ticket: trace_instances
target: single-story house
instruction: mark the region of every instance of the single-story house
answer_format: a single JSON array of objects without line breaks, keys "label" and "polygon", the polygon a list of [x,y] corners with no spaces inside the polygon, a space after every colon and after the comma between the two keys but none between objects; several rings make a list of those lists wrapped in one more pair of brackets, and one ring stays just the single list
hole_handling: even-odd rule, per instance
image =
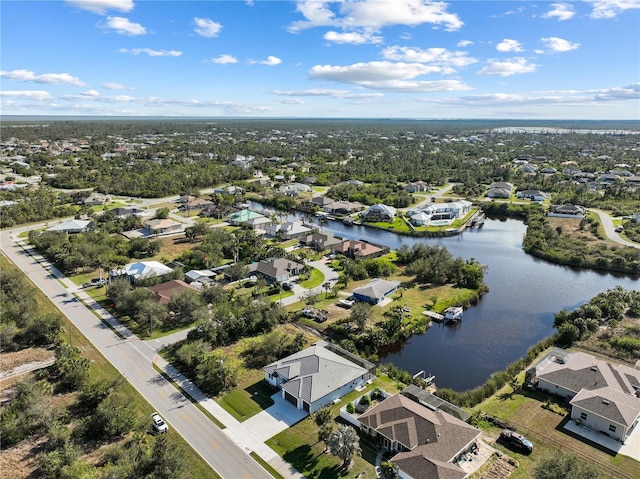
[{"label": "single-story house", "polygon": [[283,185],[279,187],[279,192],[284,194],[288,196],[298,196],[300,193],[311,192],[312,190],[310,186],[305,184],[299,183],[294,183],[292,184]]},{"label": "single-story house", "polygon": [[[418,227],[419,223],[413,223],[415,214],[418,213],[425,213],[429,217],[427,221],[433,221],[447,219],[462,219],[471,211],[472,203],[466,200],[457,200],[457,201],[442,203],[431,203],[417,211],[410,211],[411,219],[412,223]],[[425,219],[423,217],[416,217],[415,221],[419,222]]]},{"label": "single-story house", "polygon": [[302,272],[304,265],[285,258],[271,258],[257,262],[249,264],[248,269],[249,275],[258,274],[264,277],[269,284],[277,282],[281,282],[288,281],[291,277],[299,275]]},{"label": "single-story house", "polygon": [[335,254],[340,254],[355,259],[370,259],[378,257],[388,253],[389,249],[387,248],[377,246],[362,240],[345,240],[340,243],[334,244],[331,248]]},{"label": "single-story house", "polygon": [[172,280],[150,287],[149,289],[154,292],[156,301],[162,304],[168,304],[171,300],[174,294],[187,290],[198,291],[198,290],[182,280]]},{"label": "single-story house", "polygon": [[411,214],[409,220],[412,225],[417,226],[423,226],[428,224],[431,219],[431,215],[430,215],[423,211],[422,211],[415,213]]},{"label": "single-story house", "polygon": [[252,218],[244,223],[245,226],[254,230],[266,230],[273,223],[273,219],[263,216]]},{"label": "single-story house", "polygon": [[616,174],[603,174],[598,177],[599,181],[603,183],[614,183],[621,180],[621,176],[620,176]]},{"label": "single-story house", "polygon": [[252,219],[257,218],[264,218],[264,216],[259,213],[246,209],[238,211],[229,214],[228,218],[231,225],[238,226],[243,224]]},{"label": "single-story house", "polygon": [[398,289],[401,283],[398,281],[386,280],[379,278],[375,278],[365,285],[354,289],[352,293],[355,299],[372,304],[377,304]]},{"label": "single-story house", "polygon": [[112,211],[115,216],[119,218],[123,218],[131,216],[137,216],[145,214],[145,210],[140,208],[134,207],[119,207],[109,211]]},{"label": "single-story house", "polygon": [[210,206],[214,203],[212,201],[202,198],[195,197],[187,201],[182,205],[181,209],[189,211],[194,210],[202,209],[206,207]]},{"label": "single-story house", "polygon": [[634,427],[640,427],[640,371],[624,364],[613,364],[582,352],[572,352],[556,347],[526,372],[526,382],[539,389],[564,398],[570,401],[571,408],[571,419],[582,425],[606,435],[624,443]]},{"label": "single-story house", "polygon": [[215,278],[217,274],[215,271],[207,270],[189,270],[185,275],[185,281],[189,284],[196,282],[203,284],[208,284],[214,282]]},{"label": "single-story house", "polygon": [[585,210],[582,206],[570,204],[566,204],[564,205],[553,205],[550,210],[547,216],[552,216],[574,218],[584,218]]},{"label": "single-story house", "polygon": [[322,208],[335,202],[335,200],[331,198],[324,196],[316,196],[311,199],[310,202],[319,207]]},{"label": "single-story house", "polygon": [[243,188],[233,185],[229,185],[231,186],[218,187],[214,189],[214,194],[231,195],[235,196],[243,193]]},{"label": "single-story house", "polygon": [[410,193],[423,192],[428,192],[430,187],[429,184],[421,180],[420,181],[412,182],[407,184],[402,188],[406,191]]},{"label": "single-story house", "polygon": [[365,384],[373,375],[370,370],[369,366],[374,366],[362,361],[366,367],[361,366],[347,359],[349,353],[338,354],[332,350],[342,351],[324,341],[320,341],[299,352],[274,362],[263,368],[267,382],[281,390],[282,397],[294,404],[296,408],[301,409],[311,414]]},{"label": "single-story house", "polygon": [[82,203],[88,206],[95,206],[104,205],[112,200],[110,196],[99,193],[95,193],[90,196],[84,199]]},{"label": "single-story house", "polygon": [[286,222],[281,224],[272,224],[267,227],[266,234],[273,237],[282,237],[289,240],[292,239],[306,238],[313,230],[299,222]]},{"label": "single-story house", "polygon": [[542,201],[547,198],[547,194],[539,190],[534,190],[530,189],[528,190],[524,190],[516,192],[516,197],[520,199],[528,199],[534,201]]},{"label": "single-story house", "polygon": [[544,174],[550,175],[555,174],[557,173],[557,169],[556,169],[552,167],[548,166],[541,169],[540,169],[539,173]]},{"label": "single-story house", "polygon": [[382,204],[377,204],[370,207],[362,213],[362,217],[363,221],[372,222],[379,222],[384,221],[389,222],[393,222],[396,213],[396,209],[394,207]]},{"label": "single-story house", "polygon": [[537,165],[530,163],[525,163],[518,167],[518,171],[523,173],[532,174],[533,174],[537,171],[538,167]]},{"label": "single-story house", "polygon": [[110,275],[115,278],[120,277],[127,277],[131,282],[165,275],[173,272],[173,269],[157,261],[142,261],[140,262],[130,263],[122,267],[124,268],[111,270]]},{"label": "single-story house", "polygon": [[341,215],[347,215],[356,212],[361,211],[364,207],[361,203],[357,202],[345,201],[335,201],[323,207],[323,211],[330,214]]},{"label": "single-story house", "polygon": [[206,217],[211,217],[219,219],[226,217],[240,210],[236,207],[229,205],[221,204],[223,203],[217,204],[213,203],[210,205],[205,206],[200,210],[200,215]]},{"label": "single-story house", "polygon": [[93,226],[92,221],[88,220],[82,220],[74,219],[59,223],[47,229],[47,231],[58,232],[73,234],[81,233],[89,231]]},{"label": "single-story house", "polygon": [[145,223],[145,228],[150,234],[157,235],[176,233],[180,232],[184,230],[184,225],[181,223],[167,218],[165,219],[154,219],[150,220]]},{"label": "single-story house", "polygon": [[300,243],[304,245],[312,248],[318,251],[333,247],[334,245],[339,243],[343,241],[342,238],[335,237],[333,233],[329,231],[324,232],[315,232],[309,235],[305,239],[300,238]]},{"label": "single-story house", "polygon": [[514,187],[512,183],[506,182],[495,182],[490,184],[487,192],[485,196],[492,198],[509,198],[511,195]]},{"label": "single-story house", "polygon": [[396,394],[384,400],[358,417],[362,432],[381,438],[382,447],[398,453],[390,459],[398,467],[398,477],[405,479],[464,479],[468,474],[457,465],[457,460],[472,449],[481,435],[481,431],[448,413],[438,409],[433,410],[401,394]]}]

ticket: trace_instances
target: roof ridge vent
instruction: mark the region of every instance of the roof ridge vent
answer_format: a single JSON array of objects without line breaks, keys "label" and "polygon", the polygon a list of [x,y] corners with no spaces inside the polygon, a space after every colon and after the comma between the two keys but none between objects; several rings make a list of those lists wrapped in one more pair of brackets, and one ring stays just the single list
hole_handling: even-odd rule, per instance
[{"label": "roof ridge vent", "polygon": [[607,399],[602,398],[604,399],[602,399],[602,404],[607,405],[611,404],[609,403],[611,402]]}]

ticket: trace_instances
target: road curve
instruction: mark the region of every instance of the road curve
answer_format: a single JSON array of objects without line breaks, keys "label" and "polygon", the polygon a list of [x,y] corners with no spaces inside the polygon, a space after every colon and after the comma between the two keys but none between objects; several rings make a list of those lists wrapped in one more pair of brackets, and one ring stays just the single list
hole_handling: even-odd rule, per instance
[{"label": "road curve", "polygon": [[123,339],[117,335],[99,319],[85,306],[68,293],[67,288],[17,243],[18,233],[38,226],[33,226],[0,231],[0,248],[9,259],[31,279],[34,283],[144,397],[165,419],[203,458],[224,479],[269,479],[273,477],[207,418],[199,409],[180,393],[155,370],[152,363],[156,351],[133,335],[128,339]]},{"label": "road curve", "polygon": [[611,240],[617,243],[622,245],[636,248],[640,248],[640,244],[632,242],[625,240],[615,231],[615,227],[611,218],[608,213],[602,210],[596,209],[591,209],[589,210],[597,214],[598,214],[601,223],[605,231],[606,236]]}]

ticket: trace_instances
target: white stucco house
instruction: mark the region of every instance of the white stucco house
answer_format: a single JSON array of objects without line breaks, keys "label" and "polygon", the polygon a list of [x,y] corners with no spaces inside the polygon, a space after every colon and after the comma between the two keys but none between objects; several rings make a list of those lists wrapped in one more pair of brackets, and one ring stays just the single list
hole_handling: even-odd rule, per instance
[{"label": "white stucco house", "polygon": [[362,386],[370,379],[374,377],[371,371],[375,365],[359,359],[363,366],[358,365],[347,358],[348,353],[324,341],[320,341],[299,352],[270,364],[263,368],[267,382],[281,390],[282,397],[301,409],[311,414],[323,407],[342,397],[349,392]]},{"label": "white stucco house", "polygon": [[613,364],[582,352],[571,352],[555,347],[551,352],[526,372],[526,381],[539,389],[566,399],[571,406],[571,419],[583,426],[603,434],[624,443],[634,427],[640,427],[640,371],[624,364]]}]

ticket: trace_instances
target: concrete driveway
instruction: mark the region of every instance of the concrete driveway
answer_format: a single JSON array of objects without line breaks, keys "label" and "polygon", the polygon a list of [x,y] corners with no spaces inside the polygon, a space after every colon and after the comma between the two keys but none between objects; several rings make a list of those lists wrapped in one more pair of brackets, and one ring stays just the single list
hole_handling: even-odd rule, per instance
[{"label": "concrete driveway", "polygon": [[281,397],[281,391],[270,397],[274,400],[274,405],[259,413],[243,422],[242,426],[252,431],[258,438],[262,442],[285,430],[303,419],[309,414],[304,411],[297,409],[293,404]]}]

